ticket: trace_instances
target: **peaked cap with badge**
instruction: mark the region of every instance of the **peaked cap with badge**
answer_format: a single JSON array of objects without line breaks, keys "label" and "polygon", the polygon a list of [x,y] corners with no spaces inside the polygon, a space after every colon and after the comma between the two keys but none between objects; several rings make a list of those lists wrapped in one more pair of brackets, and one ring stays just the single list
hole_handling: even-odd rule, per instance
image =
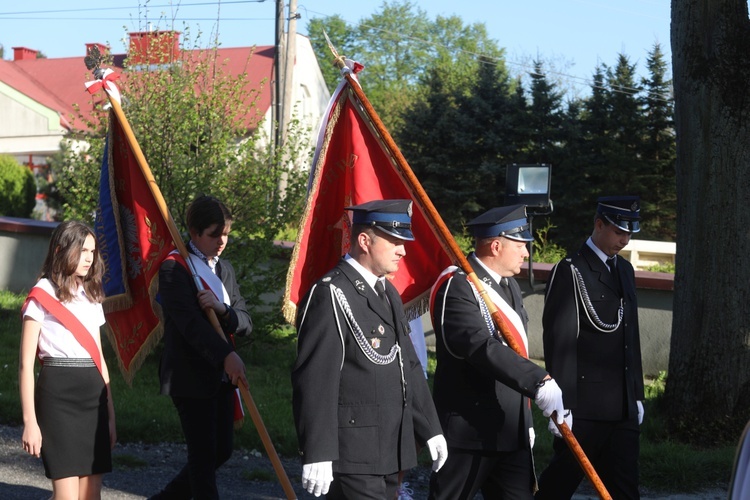
[{"label": "peaked cap with badge", "polygon": [[525,205],[513,205],[509,206],[492,208],[470,221],[467,225],[475,238],[481,238],[504,237],[518,241],[534,241],[529,229]]},{"label": "peaked cap with badge", "polygon": [[352,211],[352,223],[356,225],[364,225],[374,227],[396,238],[408,241],[414,241],[414,236],[411,230],[412,201],[407,199],[391,199],[389,200],[375,200],[354,206],[346,207],[345,210]]},{"label": "peaked cap with badge", "polygon": [[638,196],[609,196],[607,197],[600,197],[597,201],[597,213],[604,217],[607,221],[617,226],[624,231],[631,233],[636,233],[640,231],[639,220],[640,222],[640,200]]}]

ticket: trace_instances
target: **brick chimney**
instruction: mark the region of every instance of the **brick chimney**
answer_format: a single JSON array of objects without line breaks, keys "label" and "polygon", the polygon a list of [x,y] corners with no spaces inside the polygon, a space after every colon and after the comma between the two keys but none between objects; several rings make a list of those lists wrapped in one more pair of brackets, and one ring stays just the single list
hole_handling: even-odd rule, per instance
[{"label": "brick chimney", "polygon": [[38,51],[36,50],[24,47],[12,47],[14,52],[14,56],[13,61],[27,60],[32,60],[37,58]]},{"label": "brick chimney", "polygon": [[133,32],[129,33],[130,41],[128,53],[129,65],[155,65],[171,63],[178,57],[179,51],[179,40],[180,32],[174,31],[147,31],[145,32]]}]

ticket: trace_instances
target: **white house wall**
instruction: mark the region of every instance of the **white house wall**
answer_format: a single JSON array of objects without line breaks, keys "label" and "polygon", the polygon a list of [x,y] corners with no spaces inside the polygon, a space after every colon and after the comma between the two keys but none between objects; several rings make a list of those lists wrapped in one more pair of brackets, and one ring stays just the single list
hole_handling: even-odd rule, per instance
[{"label": "white house wall", "polygon": [[[298,119],[307,132],[310,146],[314,148],[322,116],[326,109],[331,96],[309,40],[306,36],[297,34],[296,39],[296,58],[293,75],[292,98],[292,119]],[[271,129],[273,110],[270,106],[264,116],[259,126],[262,136],[259,144],[264,145],[266,140],[272,140],[272,133]],[[299,168],[310,168],[308,163],[295,166]]]},{"label": "white house wall", "polygon": [[294,106],[294,111],[303,124],[311,129],[314,137],[317,132],[322,116],[327,106],[331,96],[311,45],[309,38],[298,34],[296,40],[296,60],[294,68],[293,82],[294,94],[293,98]]},{"label": "white house wall", "polygon": [[0,153],[13,155],[26,162],[28,154],[42,155],[51,154],[59,150],[60,141],[66,131],[60,124],[60,118],[57,112],[38,103],[4,83],[0,82]]}]

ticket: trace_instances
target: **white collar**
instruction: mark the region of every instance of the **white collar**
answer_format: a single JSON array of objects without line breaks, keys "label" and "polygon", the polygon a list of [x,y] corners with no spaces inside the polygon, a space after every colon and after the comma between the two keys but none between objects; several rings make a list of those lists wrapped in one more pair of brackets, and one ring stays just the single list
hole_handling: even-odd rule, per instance
[{"label": "white collar", "polygon": [[487,272],[490,276],[495,282],[495,283],[500,284],[501,281],[503,277],[499,274],[491,269],[484,263],[482,261],[475,253],[474,255],[477,261]]},{"label": "white collar", "polygon": [[194,241],[190,240],[189,245],[194,254],[198,257],[208,266],[212,273],[216,274],[216,266],[219,260],[219,256],[215,256],[209,259],[206,255],[201,252],[193,242]]},{"label": "white collar", "polygon": [[352,266],[356,271],[360,273],[365,280],[371,287],[375,291],[375,284],[380,278],[368,270],[349,254],[348,253],[344,256],[344,260]]},{"label": "white collar", "polygon": [[600,249],[594,244],[594,243],[590,236],[586,242],[586,243],[594,252],[599,258],[602,262],[608,265],[608,261],[609,257]]}]

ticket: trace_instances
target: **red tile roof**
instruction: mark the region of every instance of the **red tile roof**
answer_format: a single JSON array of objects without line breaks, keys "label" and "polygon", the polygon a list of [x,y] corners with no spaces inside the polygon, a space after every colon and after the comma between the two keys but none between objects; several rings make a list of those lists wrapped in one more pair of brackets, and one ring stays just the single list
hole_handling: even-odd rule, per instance
[{"label": "red tile roof", "polygon": [[[60,113],[62,126],[68,129],[83,129],[84,125],[78,118],[74,108],[75,104],[79,105],[81,112],[86,118],[90,118],[93,106],[100,103],[106,98],[102,92],[92,96],[86,92],[84,82],[93,79],[92,73],[86,69],[83,55],[79,57],[30,59],[12,61],[0,60],[0,81],[41,104]],[[254,129],[271,105],[274,53],[274,46],[222,48],[217,49],[217,62],[226,64],[226,71],[234,76],[247,72],[246,91],[260,90],[256,106],[259,116],[247,117],[245,125],[249,129]],[[125,54],[118,54],[113,56],[115,71],[121,73]],[[212,50],[197,49],[190,51],[204,60],[211,54]],[[122,93],[127,95],[126,84],[123,78],[117,82]]]}]

